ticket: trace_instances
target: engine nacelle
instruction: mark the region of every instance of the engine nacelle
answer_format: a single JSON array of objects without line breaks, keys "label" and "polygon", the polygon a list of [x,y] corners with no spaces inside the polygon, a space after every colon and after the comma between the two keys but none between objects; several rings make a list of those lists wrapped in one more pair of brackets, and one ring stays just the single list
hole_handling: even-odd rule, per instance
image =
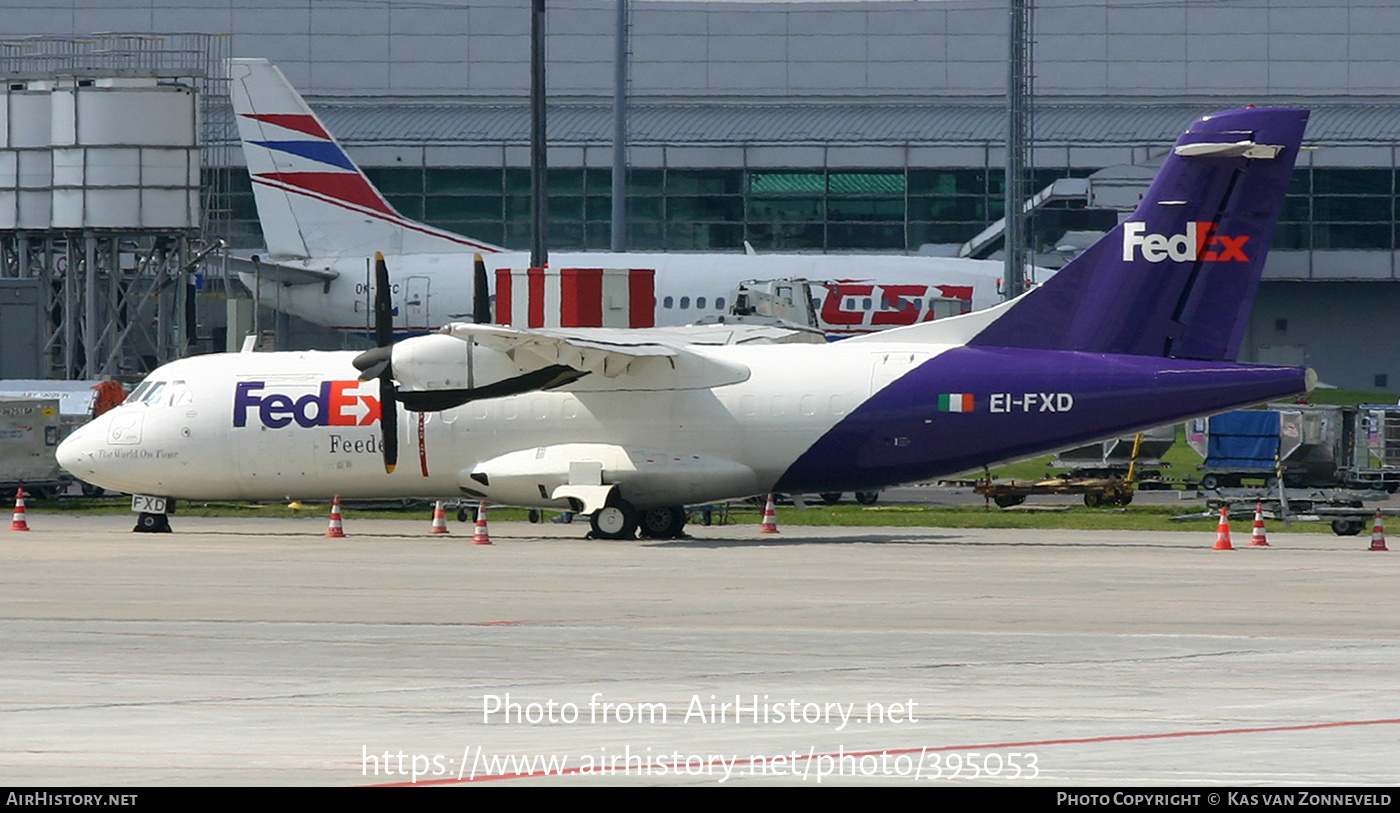
[{"label": "engine nacelle", "polygon": [[518,364],[504,352],[442,334],[431,334],[405,340],[394,345],[392,352],[392,373],[401,388],[418,391],[475,389],[515,378],[545,366],[543,362],[529,363],[535,359],[525,359],[526,365]]}]

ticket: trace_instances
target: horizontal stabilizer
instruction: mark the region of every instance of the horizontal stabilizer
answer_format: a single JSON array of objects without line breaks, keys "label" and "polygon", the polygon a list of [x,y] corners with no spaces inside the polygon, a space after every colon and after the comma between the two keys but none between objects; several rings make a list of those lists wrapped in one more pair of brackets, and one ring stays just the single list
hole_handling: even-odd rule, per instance
[{"label": "horizontal stabilizer", "polygon": [[229,255],[229,268],[236,273],[249,275],[260,278],[266,283],[274,283],[292,286],[314,284],[324,284],[336,279],[340,276],[339,272],[295,264],[283,264],[260,258],[255,264],[252,257],[244,257]]}]

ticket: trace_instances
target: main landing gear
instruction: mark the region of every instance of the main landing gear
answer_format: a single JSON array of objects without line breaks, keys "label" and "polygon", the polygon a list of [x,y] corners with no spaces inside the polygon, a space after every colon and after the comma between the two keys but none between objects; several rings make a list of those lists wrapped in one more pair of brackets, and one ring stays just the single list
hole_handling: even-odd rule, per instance
[{"label": "main landing gear", "polygon": [[172,533],[167,514],[143,513],[139,514],[136,526],[133,528],[133,532],[146,533]]},{"label": "main landing gear", "polygon": [[625,500],[618,499],[593,513],[589,519],[593,537],[608,539],[630,539],[635,537],[639,530],[643,538],[668,539],[681,536],[686,520],[686,513],[682,507],[662,507],[639,510]]}]

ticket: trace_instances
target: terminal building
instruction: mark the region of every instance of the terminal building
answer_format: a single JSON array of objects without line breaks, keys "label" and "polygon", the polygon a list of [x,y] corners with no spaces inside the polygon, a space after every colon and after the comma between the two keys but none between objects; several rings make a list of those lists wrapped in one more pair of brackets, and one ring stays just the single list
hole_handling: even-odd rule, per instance
[{"label": "terminal building", "polygon": [[[725,250],[923,253],[996,252],[996,242],[967,245],[1002,215],[1008,17],[1006,0],[871,0],[867,2],[684,2],[632,0],[629,5],[627,248],[635,250]],[[1034,190],[1053,189],[1056,179],[1097,179],[1038,208],[1033,223],[1037,261],[1052,266],[1124,215],[1123,190],[1144,182],[1180,131],[1203,112],[1248,104],[1303,106],[1313,111],[1307,140],[1243,351],[1246,360],[1311,365],[1327,385],[1400,393],[1400,339],[1390,332],[1400,308],[1397,147],[1400,143],[1400,7],[1374,0],[1037,0],[1034,16]],[[70,0],[17,0],[6,12],[8,53],[26,48],[26,37],[69,37],[113,31],[155,35],[186,31],[217,35],[230,55],[265,57],[277,64],[402,214],[511,248],[529,247],[529,3],[513,0],[415,4],[273,0],[157,0],[113,7]],[[550,249],[607,249],[609,239],[615,1],[549,0],[548,15]],[[238,246],[259,244],[251,190],[233,149],[215,175],[228,238]]]}]

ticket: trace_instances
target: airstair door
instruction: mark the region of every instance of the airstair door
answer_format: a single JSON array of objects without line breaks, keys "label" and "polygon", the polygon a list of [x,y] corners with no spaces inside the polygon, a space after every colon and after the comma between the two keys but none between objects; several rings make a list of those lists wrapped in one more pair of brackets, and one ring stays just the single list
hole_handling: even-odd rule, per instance
[{"label": "airstair door", "polygon": [[431,328],[429,311],[430,291],[430,278],[422,276],[407,277],[406,283],[405,304],[406,326],[409,331],[422,331]]}]

